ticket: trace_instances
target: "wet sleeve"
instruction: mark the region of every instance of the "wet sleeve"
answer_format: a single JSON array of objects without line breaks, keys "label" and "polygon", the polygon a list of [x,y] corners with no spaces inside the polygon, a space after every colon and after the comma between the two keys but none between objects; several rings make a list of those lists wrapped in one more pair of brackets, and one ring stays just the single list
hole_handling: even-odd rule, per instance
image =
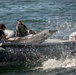
[{"label": "wet sleeve", "polygon": [[4,33],[2,30],[1,32],[2,36]]},{"label": "wet sleeve", "polygon": [[24,25],[25,30],[27,30],[27,27]]},{"label": "wet sleeve", "polygon": [[4,33],[1,29],[0,31],[0,35],[1,37]]}]

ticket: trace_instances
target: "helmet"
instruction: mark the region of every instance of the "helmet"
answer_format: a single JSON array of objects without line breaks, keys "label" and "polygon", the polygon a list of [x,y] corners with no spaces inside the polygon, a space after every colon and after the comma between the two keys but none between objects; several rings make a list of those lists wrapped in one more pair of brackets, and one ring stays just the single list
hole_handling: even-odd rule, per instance
[{"label": "helmet", "polygon": [[6,28],[7,27],[3,24],[0,24],[0,31],[2,28],[2,30]]}]

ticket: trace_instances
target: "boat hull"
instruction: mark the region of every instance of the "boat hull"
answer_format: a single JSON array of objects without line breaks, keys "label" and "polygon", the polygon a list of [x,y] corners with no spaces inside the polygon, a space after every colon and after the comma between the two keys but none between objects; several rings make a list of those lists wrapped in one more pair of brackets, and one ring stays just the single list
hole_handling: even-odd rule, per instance
[{"label": "boat hull", "polygon": [[2,48],[5,48],[0,50],[0,62],[9,62],[24,61],[31,61],[29,62],[33,61],[36,62],[34,61],[38,62],[36,61],[42,61],[42,62],[48,59],[53,58],[51,59],[56,58],[54,59],[66,58],[68,56],[75,56],[76,52],[76,43],[72,41],[69,41],[65,42],[55,42],[40,44],[23,44],[25,43],[21,44],[17,43],[13,44],[6,44],[2,45]]}]

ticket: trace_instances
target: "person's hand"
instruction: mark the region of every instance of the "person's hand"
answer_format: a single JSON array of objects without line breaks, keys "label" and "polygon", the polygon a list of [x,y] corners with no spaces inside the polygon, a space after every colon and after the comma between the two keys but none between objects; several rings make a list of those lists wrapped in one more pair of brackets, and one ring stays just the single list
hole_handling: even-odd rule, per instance
[{"label": "person's hand", "polygon": [[27,30],[27,34],[28,33],[31,31]]}]

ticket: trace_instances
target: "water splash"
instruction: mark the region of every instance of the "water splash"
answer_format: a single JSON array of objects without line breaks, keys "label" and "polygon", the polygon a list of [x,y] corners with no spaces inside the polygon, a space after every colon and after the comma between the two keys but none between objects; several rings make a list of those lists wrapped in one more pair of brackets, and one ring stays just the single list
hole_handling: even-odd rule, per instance
[{"label": "water splash", "polygon": [[50,69],[63,68],[68,68],[75,67],[76,65],[76,58],[70,58],[72,59],[67,58],[66,59],[62,59],[58,60],[54,59],[48,59],[47,61],[43,62],[43,70]]}]

